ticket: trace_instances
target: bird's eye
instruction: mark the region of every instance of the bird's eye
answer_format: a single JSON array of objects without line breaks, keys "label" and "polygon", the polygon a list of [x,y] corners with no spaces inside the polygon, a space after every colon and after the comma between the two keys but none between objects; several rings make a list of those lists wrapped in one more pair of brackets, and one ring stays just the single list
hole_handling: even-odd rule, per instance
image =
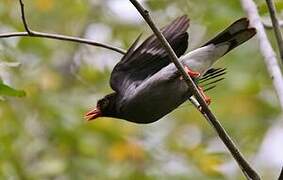
[{"label": "bird's eye", "polygon": [[101,103],[101,108],[103,108],[103,109],[107,107],[109,103],[109,100],[108,99],[104,99]]}]

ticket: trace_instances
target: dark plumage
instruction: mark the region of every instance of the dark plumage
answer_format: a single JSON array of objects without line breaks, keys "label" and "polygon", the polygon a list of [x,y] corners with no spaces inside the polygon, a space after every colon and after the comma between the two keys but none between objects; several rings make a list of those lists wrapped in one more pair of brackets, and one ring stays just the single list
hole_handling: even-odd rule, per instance
[{"label": "dark plumage", "polygon": [[[91,120],[102,116],[118,118],[137,123],[149,123],[154,122],[161,118],[175,109],[190,97],[192,93],[180,76],[179,72],[171,62],[169,57],[156,37],[152,35],[136,48],[139,38],[135,41],[121,60],[114,68],[111,75],[110,82],[111,88],[115,91],[98,101],[96,108],[86,114],[86,119]],[[170,44],[184,66],[193,71],[199,72],[200,76],[194,78],[195,82],[203,86],[205,91],[215,87],[215,83],[222,80],[222,76],[226,73],[225,69],[220,68],[216,69],[210,67],[221,57],[237,46],[250,39],[256,32],[254,28],[250,28],[248,20],[244,18],[238,20],[214,38],[199,48],[182,56],[185,52],[188,46],[188,33],[186,32],[189,26],[189,20],[186,15],[178,18],[162,29],[163,34]]]}]

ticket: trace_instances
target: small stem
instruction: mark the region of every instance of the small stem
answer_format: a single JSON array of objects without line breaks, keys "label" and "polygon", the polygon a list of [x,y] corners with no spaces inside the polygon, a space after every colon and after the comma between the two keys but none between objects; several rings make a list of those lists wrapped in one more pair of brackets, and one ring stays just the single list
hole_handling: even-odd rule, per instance
[{"label": "small stem", "polygon": [[283,41],[282,34],[280,30],[280,26],[279,21],[277,17],[276,9],[273,1],[271,0],[266,0],[266,1],[269,11],[273,26],[274,31],[276,38],[278,46],[281,59],[282,62],[281,62],[283,65]]},{"label": "small stem", "polygon": [[25,29],[30,36],[34,35],[33,34],[32,30],[29,28],[25,15],[25,11],[24,4],[22,0],[19,0],[21,9],[21,15],[23,24]]},{"label": "small stem", "polygon": [[278,180],[283,180],[283,168],[282,166],[281,172],[279,176]]},{"label": "small stem", "polygon": [[[271,21],[271,23],[267,22],[263,22],[265,21],[262,22],[264,27],[267,29],[273,29],[274,28]],[[281,21],[283,20],[279,21],[279,27],[282,28],[283,26],[283,21]]]},{"label": "small stem", "polygon": [[109,45],[102,43],[97,42],[82,38],[75,37],[62,35],[57,34],[53,34],[40,32],[32,31],[32,35],[31,35],[27,32],[20,32],[6,33],[0,34],[0,38],[20,37],[38,37],[51,39],[68,41],[80,43],[86,44],[94,46],[101,47],[107,49],[112,50],[119,53],[123,55],[126,53],[125,50]]},{"label": "small stem", "polygon": [[21,9],[21,15],[23,24],[26,31],[27,32],[18,32],[4,33],[0,34],[0,38],[20,37],[36,37],[54,39],[59,40],[68,41],[86,44],[94,46],[100,47],[114,51],[119,53],[123,55],[126,53],[125,50],[109,45],[97,42],[82,38],[75,37],[62,35],[56,34],[47,33],[34,31],[29,28],[25,15],[24,4],[22,0],[19,0],[20,5]]}]

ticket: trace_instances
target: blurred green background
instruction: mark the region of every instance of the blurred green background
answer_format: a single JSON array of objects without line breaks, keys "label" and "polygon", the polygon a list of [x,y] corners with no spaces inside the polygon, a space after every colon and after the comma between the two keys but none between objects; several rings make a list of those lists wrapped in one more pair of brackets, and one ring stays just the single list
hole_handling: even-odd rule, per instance
[{"label": "blurred green background", "polygon": [[[140,125],[108,118],[101,118],[92,122],[85,122],[83,116],[85,112],[96,105],[96,101],[107,93],[111,92],[108,81],[112,69],[122,56],[118,53],[96,47],[62,41],[34,38],[10,38],[0,40],[0,76],[4,84],[25,91],[26,97],[1,96],[0,105],[0,179],[22,180],[45,179],[63,180],[68,179],[111,179],[115,180],[126,179],[165,179],[245,179],[237,165],[205,119],[187,102],[173,112],[156,123],[145,125]],[[254,38],[225,56],[215,67],[225,67],[229,70],[226,78],[217,88],[207,93],[213,98],[211,108],[246,157],[265,179],[277,178],[283,163],[283,125],[278,101],[258,47],[258,41]],[[126,0],[24,0],[28,21],[33,30],[84,37],[126,49],[142,31],[144,38],[151,33],[147,26],[130,3]],[[144,0],[143,4],[150,10],[155,21],[161,27],[182,14],[187,14],[191,19],[189,50],[196,48],[237,19],[245,15],[238,0],[175,0]],[[18,0],[0,0],[0,32],[24,31],[20,16]],[[263,1],[256,1],[262,16],[266,16],[266,8]],[[275,48],[275,42],[272,31],[268,30],[269,37]]]}]

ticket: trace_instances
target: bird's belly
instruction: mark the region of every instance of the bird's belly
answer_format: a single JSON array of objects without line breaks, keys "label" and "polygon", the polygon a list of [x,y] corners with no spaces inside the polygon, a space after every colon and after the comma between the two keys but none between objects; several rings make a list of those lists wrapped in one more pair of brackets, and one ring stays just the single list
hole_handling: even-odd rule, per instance
[{"label": "bird's belly", "polygon": [[149,123],[154,122],[161,118],[175,109],[185,101],[190,95],[188,88],[184,81],[177,78],[173,80],[164,81],[148,88],[143,89],[143,91],[136,93],[130,102],[129,100],[121,110],[128,116],[127,120],[132,121],[138,123]]}]

